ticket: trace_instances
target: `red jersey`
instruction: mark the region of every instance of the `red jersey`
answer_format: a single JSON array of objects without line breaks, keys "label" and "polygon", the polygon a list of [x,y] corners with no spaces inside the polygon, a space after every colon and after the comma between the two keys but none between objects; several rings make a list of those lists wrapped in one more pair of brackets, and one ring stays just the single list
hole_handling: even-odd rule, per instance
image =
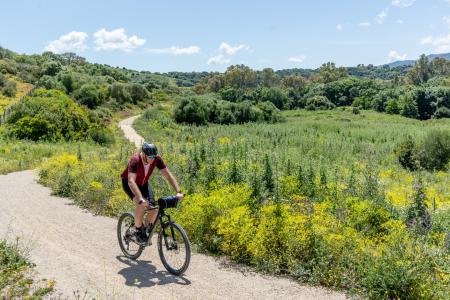
[{"label": "red jersey", "polygon": [[121,175],[121,179],[128,179],[128,173],[136,173],[136,183],[142,186],[148,183],[149,178],[151,175],[155,166],[159,169],[163,169],[167,167],[161,157],[157,155],[151,164],[148,171],[147,175],[145,175],[145,168],[140,154],[132,156],[127,166]]}]

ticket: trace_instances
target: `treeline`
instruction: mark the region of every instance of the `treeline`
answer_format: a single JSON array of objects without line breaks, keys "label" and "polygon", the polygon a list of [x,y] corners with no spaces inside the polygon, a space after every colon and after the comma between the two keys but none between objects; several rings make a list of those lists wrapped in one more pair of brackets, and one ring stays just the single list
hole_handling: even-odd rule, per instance
[{"label": "treeline", "polygon": [[273,123],[282,120],[278,110],[273,103],[267,101],[254,104],[250,101],[244,101],[237,103],[221,100],[214,95],[210,95],[182,97],[178,102],[174,110],[174,118],[176,122],[181,123],[204,125],[209,123],[224,124],[234,124],[250,122],[264,122]]},{"label": "treeline", "polygon": [[271,102],[279,109],[285,109],[306,108],[311,110],[318,109],[329,109],[339,106],[351,106],[395,114],[401,114],[407,117],[422,119],[450,117],[450,63],[447,59],[436,58],[431,61],[423,54],[414,67],[409,68],[405,76],[396,75],[390,80],[385,80],[370,78],[359,78],[350,74],[349,69],[342,67],[338,67],[333,63],[327,63],[322,65],[317,72],[310,74],[306,77],[298,75],[281,76],[269,67],[258,72],[244,65],[237,65],[229,67],[223,74],[214,74],[202,80],[192,88],[197,94],[216,93],[224,100],[237,103],[250,100],[252,103]]},{"label": "treeline", "polygon": [[4,79],[8,76],[16,78],[17,80],[33,84],[38,88],[42,88],[50,90],[60,90],[79,103],[86,106],[90,109],[95,109],[101,107],[103,111],[114,111],[120,109],[129,104],[147,103],[151,101],[153,92],[162,90],[167,93],[180,93],[173,79],[166,76],[144,72],[139,72],[122,68],[117,68],[106,65],[88,63],[84,58],[72,53],[56,54],[49,52],[45,52],[41,55],[20,55],[0,47],[0,75],[0,88],[3,88],[3,93],[13,94],[13,85]]}]

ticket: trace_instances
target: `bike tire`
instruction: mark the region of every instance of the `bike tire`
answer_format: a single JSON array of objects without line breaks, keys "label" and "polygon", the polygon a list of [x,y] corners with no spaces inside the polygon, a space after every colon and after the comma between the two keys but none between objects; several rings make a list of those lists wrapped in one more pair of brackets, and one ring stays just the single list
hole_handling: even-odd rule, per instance
[{"label": "bike tire", "polygon": [[[117,235],[119,243],[119,245],[124,255],[128,258],[135,260],[140,256],[142,252],[145,247],[137,244],[132,241],[128,242],[133,244],[137,247],[138,247],[135,251],[131,252],[129,249],[129,243],[127,246],[125,239],[125,232],[121,232],[123,228],[127,228],[129,224],[124,224],[124,222],[131,222],[131,226],[133,226],[134,222],[134,213],[129,212],[125,212],[119,217],[117,229]],[[121,225],[126,225],[124,226]]]},{"label": "bike tire", "polygon": [[[171,274],[179,276],[183,274],[187,269],[189,265],[190,261],[191,253],[189,241],[187,236],[184,230],[180,225],[176,223],[171,222],[163,226],[162,225],[158,237],[158,250],[160,258],[164,266],[167,270]],[[178,232],[175,237],[181,237],[183,241],[179,241],[179,245],[183,246],[185,250],[184,262],[179,268],[172,266],[170,262],[166,258],[165,253],[169,251],[174,251],[173,249],[168,251],[168,248],[167,239],[164,239],[164,233],[166,233],[169,240],[174,238],[175,234],[172,234],[172,232]],[[178,241],[176,241],[177,247],[178,245]]]}]

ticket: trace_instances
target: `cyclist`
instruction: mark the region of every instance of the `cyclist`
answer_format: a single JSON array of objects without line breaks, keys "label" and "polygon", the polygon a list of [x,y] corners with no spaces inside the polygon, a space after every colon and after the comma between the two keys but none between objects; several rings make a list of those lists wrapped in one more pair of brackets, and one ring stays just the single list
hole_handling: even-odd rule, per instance
[{"label": "cyclist", "polygon": [[[148,181],[155,167],[157,167],[165,178],[175,190],[179,199],[182,200],[183,196],[182,192],[178,185],[177,181],[165,164],[160,155],[158,155],[157,147],[153,143],[144,142],[139,153],[132,156],[129,161],[127,166],[121,175],[123,189],[126,193],[134,202],[136,206],[135,213],[135,218],[134,222],[135,228],[134,232],[138,243],[143,243],[146,238],[143,223],[143,216],[146,208],[151,208],[155,206],[154,194]],[[155,222],[157,215],[157,209],[149,210],[145,225]]]}]

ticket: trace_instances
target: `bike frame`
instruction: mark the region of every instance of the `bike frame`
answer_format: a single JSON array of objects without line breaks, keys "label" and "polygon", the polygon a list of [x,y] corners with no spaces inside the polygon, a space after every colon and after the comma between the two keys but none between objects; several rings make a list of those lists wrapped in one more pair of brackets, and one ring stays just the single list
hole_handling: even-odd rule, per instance
[{"label": "bike frame", "polygon": [[[161,226],[161,230],[163,230],[163,234],[165,245],[168,250],[170,250],[169,247],[167,239],[167,235],[163,229],[169,224],[172,222],[171,219],[170,215],[165,214],[164,208],[158,207],[158,216],[148,236],[147,243],[147,245],[152,238],[156,228],[159,224]],[[171,234],[174,239],[174,234],[172,226],[171,228]],[[149,209],[147,209],[148,213]],[[163,219],[166,218],[166,220]]]}]

